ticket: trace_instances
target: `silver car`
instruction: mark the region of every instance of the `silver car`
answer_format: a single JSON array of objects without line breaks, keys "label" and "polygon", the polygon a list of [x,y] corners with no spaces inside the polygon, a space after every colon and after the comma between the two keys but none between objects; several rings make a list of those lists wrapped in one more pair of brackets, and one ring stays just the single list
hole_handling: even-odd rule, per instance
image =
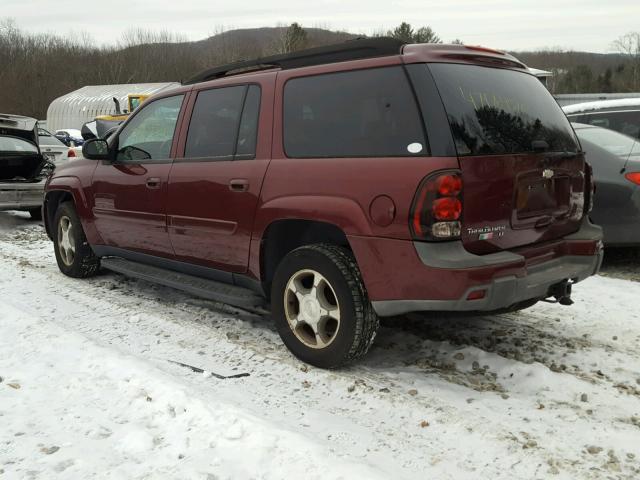
[{"label": "silver car", "polygon": [[14,115],[0,114],[0,210],[19,210],[28,211],[33,219],[41,219],[41,208],[47,169],[44,167],[49,164],[41,152],[39,145],[36,119]]},{"label": "silver car", "polygon": [[634,138],[612,130],[586,124],[572,123],[586,156],[587,162],[592,166],[596,185],[593,208],[591,215],[593,222],[603,227],[605,246],[640,246],[640,141]]}]

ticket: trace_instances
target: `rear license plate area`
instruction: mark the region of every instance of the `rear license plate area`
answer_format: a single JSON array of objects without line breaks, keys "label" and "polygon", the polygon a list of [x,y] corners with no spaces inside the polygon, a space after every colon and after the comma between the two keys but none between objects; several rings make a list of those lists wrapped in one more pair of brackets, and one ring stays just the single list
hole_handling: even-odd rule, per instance
[{"label": "rear license plate area", "polygon": [[537,175],[527,175],[519,178],[516,196],[516,216],[518,220],[529,220],[545,216],[561,217],[570,211],[571,183],[569,176],[559,176],[551,178],[542,178],[541,174],[536,172]]}]

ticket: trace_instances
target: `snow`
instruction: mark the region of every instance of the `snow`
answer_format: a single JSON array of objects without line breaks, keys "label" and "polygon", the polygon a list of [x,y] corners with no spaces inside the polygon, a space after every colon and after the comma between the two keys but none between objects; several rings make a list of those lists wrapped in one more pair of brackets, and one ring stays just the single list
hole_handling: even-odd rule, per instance
[{"label": "snow", "polygon": [[562,107],[566,115],[567,114],[572,114],[597,110],[608,108],[625,107],[636,107],[640,106],[640,98],[622,98],[624,99],[604,100],[587,102],[569,105]]},{"label": "snow", "polygon": [[[357,365],[338,371],[323,371],[301,364],[283,347],[269,319],[255,316],[158,286],[109,273],[82,281],[61,276],[42,228],[19,214],[0,213],[0,454],[0,478],[81,479],[96,478],[228,479],[247,478],[436,478],[440,479],[515,478],[639,478],[640,470],[640,315],[636,307],[640,283],[597,276],[576,286],[574,307],[540,304],[522,313],[477,317],[412,315],[386,322],[368,356]],[[175,365],[174,360],[222,375],[249,373],[248,377],[222,380]]]}]

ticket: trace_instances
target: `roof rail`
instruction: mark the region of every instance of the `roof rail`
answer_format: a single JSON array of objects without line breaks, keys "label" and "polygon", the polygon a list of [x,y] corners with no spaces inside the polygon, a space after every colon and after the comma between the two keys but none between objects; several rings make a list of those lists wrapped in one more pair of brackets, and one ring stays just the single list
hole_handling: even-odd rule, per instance
[{"label": "roof rail", "polygon": [[289,69],[338,62],[399,54],[405,42],[387,37],[380,37],[376,38],[360,38],[336,44],[250,60],[237,62],[208,69],[183,82],[183,86],[216,79],[221,77],[253,71],[274,68]]}]

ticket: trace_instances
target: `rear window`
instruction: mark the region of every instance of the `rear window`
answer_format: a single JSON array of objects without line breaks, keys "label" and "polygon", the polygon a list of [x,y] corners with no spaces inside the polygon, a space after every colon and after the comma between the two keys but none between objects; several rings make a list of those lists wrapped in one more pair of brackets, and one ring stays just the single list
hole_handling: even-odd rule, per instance
[{"label": "rear window", "polygon": [[20,154],[28,154],[37,153],[37,149],[35,145],[29,142],[15,137],[5,136],[0,136],[0,151],[4,152]]},{"label": "rear window", "polygon": [[458,154],[462,156],[525,153],[534,151],[534,141],[539,149],[542,144],[547,151],[578,151],[575,136],[567,119],[555,100],[535,76],[510,70],[461,64],[430,64],[429,68],[433,75],[445,106]]},{"label": "rear window", "polygon": [[616,131],[634,138],[640,138],[640,110],[628,110],[626,111],[615,111],[591,113],[574,114],[568,115],[572,121],[596,126]]},{"label": "rear window", "polygon": [[421,119],[414,96],[402,67],[381,68],[335,73],[292,79],[287,82],[284,91],[284,145],[287,156],[299,158],[320,157],[377,157],[425,155],[427,150]]}]

